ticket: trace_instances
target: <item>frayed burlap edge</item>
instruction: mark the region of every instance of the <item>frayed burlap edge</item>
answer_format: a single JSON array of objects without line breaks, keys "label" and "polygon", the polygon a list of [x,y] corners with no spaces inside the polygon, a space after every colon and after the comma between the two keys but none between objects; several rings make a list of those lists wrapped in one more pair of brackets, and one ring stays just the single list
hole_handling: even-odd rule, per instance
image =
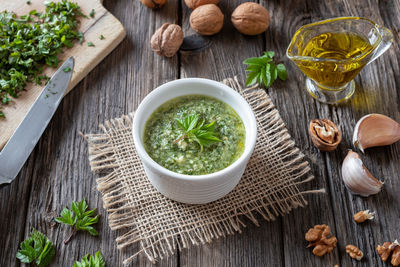
[{"label": "frayed burlap edge", "polygon": [[140,250],[135,254],[124,260],[123,264],[129,264],[138,254],[144,253],[152,263],[173,254],[177,245],[181,249],[193,244],[195,245],[210,242],[214,239],[241,231],[245,224],[241,219],[243,215],[259,226],[255,213],[260,214],[266,221],[273,220],[278,216],[288,213],[294,208],[307,205],[307,201],[303,198],[305,194],[326,192],[324,189],[300,191],[297,186],[311,181],[314,177],[310,172],[309,164],[304,159],[304,154],[297,148],[280,116],[278,111],[265,91],[255,87],[242,89],[236,77],[224,80],[224,83],[242,94],[252,107],[257,119],[257,123],[269,128],[266,134],[275,139],[270,145],[276,147],[281,165],[278,167],[286,170],[284,184],[276,185],[286,187],[286,191],[277,193],[272,190],[263,198],[251,203],[246,203],[229,215],[229,220],[223,220],[209,224],[204,224],[188,231],[174,231],[161,233],[165,236],[156,242],[149,244],[144,238],[140,238],[136,228],[135,213],[140,207],[135,207],[129,199],[128,183],[120,172],[118,163],[115,157],[115,149],[111,141],[111,136],[120,130],[132,127],[133,113],[105,122],[101,127],[103,134],[88,134],[84,136],[89,146],[89,159],[92,172],[103,173],[102,177],[97,179],[97,189],[101,192],[105,208],[108,213],[109,225],[112,230],[126,230],[126,232],[119,235],[116,240],[118,249],[122,249],[135,243],[140,243]]}]

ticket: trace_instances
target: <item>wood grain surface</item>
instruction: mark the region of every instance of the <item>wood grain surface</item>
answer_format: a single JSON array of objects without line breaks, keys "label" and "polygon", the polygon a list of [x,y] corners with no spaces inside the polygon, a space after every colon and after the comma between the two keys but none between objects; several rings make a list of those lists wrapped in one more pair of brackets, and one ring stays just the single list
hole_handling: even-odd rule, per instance
[{"label": "wood grain surface", "polygon": [[[76,44],[73,48],[67,49],[60,57],[60,61],[63,61],[71,56],[74,56],[75,64],[70,84],[66,91],[66,95],[79,82],[103,59],[120,43],[125,36],[125,32],[124,28],[118,20],[109,12],[104,8],[99,0],[75,0],[80,6],[83,13],[87,15],[94,9],[94,18],[80,19],[79,31],[83,32],[85,40],[81,45]],[[36,85],[31,83],[27,85],[26,90],[20,93],[19,98],[7,105],[2,105],[1,108],[7,117],[0,120],[0,149],[3,147],[25,116],[38,96],[42,91],[43,85]],[[29,6],[26,1],[2,0],[0,3],[0,11],[6,10],[21,15],[28,14],[30,10],[34,9],[41,13],[45,10],[44,0],[31,0]],[[50,77],[57,70],[53,68],[45,68],[44,73]],[[95,46],[89,47],[87,42],[92,42]],[[99,39],[100,35],[106,36],[103,40]]]},{"label": "wood grain surface", "polygon": [[[243,82],[246,74],[242,62],[247,57],[260,55],[264,50],[274,50],[287,67],[290,78],[286,82],[277,81],[268,91],[298,146],[307,156],[316,178],[306,189],[325,187],[328,193],[308,196],[309,205],[271,222],[262,221],[258,227],[250,223],[242,233],[217,240],[211,244],[184,249],[173,256],[158,262],[157,266],[332,266],[391,266],[381,261],[375,250],[377,244],[400,238],[400,143],[385,147],[368,149],[362,158],[368,169],[377,177],[386,182],[381,193],[367,198],[353,196],[345,187],[340,176],[341,164],[351,144],[353,128],[359,118],[368,113],[382,113],[400,122],[400,46],[400,1],[359,0],[315,1],[310,0],[260,1],[271,13],[271,26],[265,34],[252,37],[242,36],[230,24],[230,13],[242,0],[220,1],[219,5],[225,15],[225,24],[221,33],[206,39],[204,46],[194,50],[183,51],[171,59],[162,58],[152,52],[149,45],[152,33],[165,22],[181,24],[186,36],[194,34],[189,25],[190,11],[182,1],[170,1],[160,10],[150,10],[135,0],[105,0],[104,5],[126,28],[127,38],[66,96],[40,141],[16,180],[9,186],[0,186],[0,266],[20,266],[15,257],[19,245],[33,227],[47,234],[57,247],[57,254],[51,266],[69,266],[86,254],[101,250],[109,266],[121,266],[124,257],[135,252],[136,247],[118,252],[115,241],[116,234],[107,227],[107,216],[102,206],[101,197],[95,188],[96,175],[91,173],[87,158],[87,146],[78,132],[90,133],[99,132],[98,124],[134,110],[147,93],[165,82],[184,77],[204,77],[217,80],[238,75]],[[383,56],[364,68],[356,78],[357,92],[348,103],[337,106],[330,106],[316,102],[304,90],[304,76],[285,56],[285,50],[297,28],[307,23],[338,16],[365,16],[392,30],[396,42]],[[97,207],[101,215],[98,238],[81,232],[66,246],[62,241],[69,231],[65,226],[54,223],[53,218],[66,205],[84,197],[88,200],[90,208]],[[336,152],[326,153],[318,151],[312,144],[307,133],[308,122],[315,118],[329,118],[339,125],[343,133],[343,141]],[[323,223],[330,225],[338,240],[338,246],[331,254],[318,258],[307,249],[304,234],[311,226]],[[357,226],[352,220],[352,215],[362,209],[369,209],[377,212],[376,220]],[[360,263],[351,259],[345,252],[346,244],[353,244],[361,248],[366,256]],[[142,254],[130,266],[152,266]]]}]

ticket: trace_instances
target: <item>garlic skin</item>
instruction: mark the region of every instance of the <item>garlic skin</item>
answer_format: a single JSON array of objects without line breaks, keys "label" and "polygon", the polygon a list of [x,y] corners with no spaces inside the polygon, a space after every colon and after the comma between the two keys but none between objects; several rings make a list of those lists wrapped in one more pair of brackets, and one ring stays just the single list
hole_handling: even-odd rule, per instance
[{"label": "garlic skin", "polygon": [[347,155],[343,162],[342,167],[342,178],[344,182],[347,187],[352,193],[366,197],[375,194],[379,193],[382,187],[383,183],[374,177],[372,175],[366,168],[361,160],[359,155],[351,150],[350,149]]},{"label": "garlic skin", "polygon": [[388,117],[384,115],[380,114],[368,114],[360,119],[357,123],[354,130],[353,137],[353,142],[354,146],[364,153],[364,149],[372,147],[390,145],[400,140],[400,124]]}]

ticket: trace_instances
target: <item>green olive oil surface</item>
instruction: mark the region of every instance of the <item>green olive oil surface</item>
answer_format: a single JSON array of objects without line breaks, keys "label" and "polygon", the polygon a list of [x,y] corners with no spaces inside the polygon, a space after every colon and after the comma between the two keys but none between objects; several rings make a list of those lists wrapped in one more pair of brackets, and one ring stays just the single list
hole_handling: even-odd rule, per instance
[{"label": "green olive oil surface", "polygon": [[[146,151],[152,159],[162,166],[172,171],[183,174],[192,175],[200,175],[209,174],[223,169],[230,165],[240,157],[244,151],[245,137],[245,127],[239,115],[227,104],[217,99],[210,97],[198,95],[187,95],[170,100],[159,107],[150,117],[146,123],[144,131],[143,140]],[[215,121],[215,132],[217,136],[221,141],[205,147],[202,151],[198,143],[185,140],[178,140],[183,135],[182,130],[177,124],[176,119],[182,119],[186,116],[194,114],[199,115],[207,124]]]},{"label": "green olive oil surface", "polygon": [[[339,88],[345,85],[353,79],[367,62],[365,59],[374,48],[366,38],[356,33],[350,32],[326,32],[312,38],[305,44],[299,44],[299,55],[308,57],[326,59],[334,59],[325,61],[302,59],[295,61],[299,68],[309,77],[321,85],[330,88]],[[347,59],[354,59],[352,60],[345,60]]]}]

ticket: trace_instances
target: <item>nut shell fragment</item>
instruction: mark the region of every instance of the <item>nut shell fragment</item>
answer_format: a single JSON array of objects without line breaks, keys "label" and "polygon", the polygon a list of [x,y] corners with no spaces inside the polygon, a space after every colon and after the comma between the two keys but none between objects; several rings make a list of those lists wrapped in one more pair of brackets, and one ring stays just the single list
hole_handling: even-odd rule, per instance
[{"label": "nut shell fragment", "polygon": [[151,39],[151,46],[152,50],[156,52],[159,55],[170,57],[174,56],[179,49],[183,41],[183,31],[179,25],[173,24],[165,23],[154,33]]},{"label": "nut shell fragment", "polygon": [[207,4],[198,7],[191,13],[190,18],[190,25],[192,29],[201,35],[213,35],[217,33],[221,30],[223,26],[224,16],[219,7],[214,4]]},{"label": "nut shell fragment", "polygon": [[350,149],[347,155],[343,162],[342,167],[342,178],[345,184],[353,193],[366,197],[375,194],[379,193],[383,185],[383,183],[377,179],[370,173],[361,160],[359,155],[351,150]]},{"label": "nut shell fragment", "polygon": [[363,152],[367,148],[381,146],[390,145],[400,140],[400,124],[388,117],[384,115],[380,114],[370,114],[361,118],[357,123],[354,130],[353,137],[353,145]]},{"label": "nut shell fragment", "polygon": [[232,13],[231,20],[235,28],[241,33],[247,35],[255,35],[260,34],[266,31],[269,26],[270,22],[270,15],[268,11],[264,7],[257,3],[251,2],[245,2],[237,7]]},{"label": "nut shell fragment", "polygon": [[350,256],[350,257],[359,261],[363,258],[363,253],[359,248],[351,244],[346,246],[346,251]]},{"label": "nut shell fragment", "polygon": [[309,134],[311,138],[313,143],[316,147],[322,151],[330,152],[336,149],[342,139],[341,133],[338,127],[331,121],[327,119],[315,119],[310,122],[309,127]]},{"label": "nut shell fragment", "polygon": [[191,9],[193,10],[200,6],[207,4],[218,4],[219,0],[185,0],[186,5]]}]

